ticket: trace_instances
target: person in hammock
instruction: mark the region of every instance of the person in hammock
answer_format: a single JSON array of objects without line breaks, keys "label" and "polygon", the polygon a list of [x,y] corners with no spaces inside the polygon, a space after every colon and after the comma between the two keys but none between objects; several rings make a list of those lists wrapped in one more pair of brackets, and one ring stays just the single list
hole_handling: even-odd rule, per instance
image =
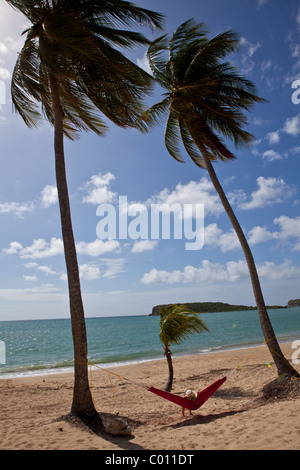
[{"label": "person in hammock", "polygon": [[[184,397],[189,399],[195,401],[197,397],[197,392],[191,389],[187,389],[189,390],[186,390]],[[186,408],[182,406],[182,416],[185,416],[185,410]],[[190,409],[189,411],[189,415],[192,415],[192,411]]]}]

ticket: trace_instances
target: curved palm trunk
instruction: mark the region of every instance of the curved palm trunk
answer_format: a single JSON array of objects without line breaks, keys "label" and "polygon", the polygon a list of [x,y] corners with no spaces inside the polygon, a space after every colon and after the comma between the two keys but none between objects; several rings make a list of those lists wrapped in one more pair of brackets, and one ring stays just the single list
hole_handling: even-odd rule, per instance
[{"label": "curved palm trunk", "polygon": [[228,216],[237,235],[244,253],[248,268],[260,321],[264,337],[277,369],[279,375],[288,375],[293,376],[297,373],[284,357],[278,342],[269,317],[265,304],[257,271],[251,250],[245,236],[222,188],[219,182],[209,157],[204,154],[203,157],[212,182],[220,198],[224,208]]},{"label": "curved palm trunk", "polygon": [[210,159],[205,149],[205,146],[200,143],[195,130],[193,132],[193,126],[190,122],[190,132],[202,155],[208,172],[213,185],[217,192],[224,208],[236,233],[242,247],[248,267],[260,321],[264,337],[277,369],[279,375],[300,376],[297,372],[285,358],[281,350],[274,331],[266,308],[256,267],[250,247],[231,206],[217,177]]},{"label": "curved palm trunk", "polygon": [[88,413],[93,413],[94,407],[89,387],[87,357],[87,339],[83,305],[81,293],[79,273],[75,243],[73,233],[68,191],[65,169],[63,123],[63,117],[61,109],[57,83],[55,76],[49,72],[49,78],[51,90],[54,121],[54,139],[55,161],[56,178],[60,211],[62,232],[66,265],[68,280],[70,309],[74,350],[74,383],[73,400],[71,410],[72,414],[81,415]]},{"label": "curved palm trunk", "polygon": [[169,374],[168,378],[165,384],[164,385],[163,390],[168,391],[166,392],[171,392],[173,383],[174,371],[173,372],[172,354],[170,350],[166,346],[165,351],[165,355],[167,359]]}]

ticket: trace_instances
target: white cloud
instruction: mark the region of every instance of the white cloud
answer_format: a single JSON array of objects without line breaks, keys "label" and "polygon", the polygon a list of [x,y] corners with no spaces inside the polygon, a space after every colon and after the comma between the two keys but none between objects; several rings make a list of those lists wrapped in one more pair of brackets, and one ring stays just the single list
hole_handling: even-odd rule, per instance
[{"label": "white cloud", "polygon": [[28,212],[32,212],[34,208],[34,203],[32,202],[23,203],[13,202],[7,202],[1,203],[0,201],[0,213],[12,213],[18,217],[23,219],[24,213]]},{"label": "white cloud", "polygon": [[273,281],[280,280],[297,279],[300,275],[300,267],[296,266],[293,266],[290,260],[286,260],[286,261],[279,265],[277,265],[273,262],[266,262],[262,265],[258,267],[258,273],[260,277],[269,280]]},{"label": "white cloud", "polygon": [[[25,213],[32,212],[36,205],[36,201],[29,201],[21,203],[17,202],[0,202],[0,213],[11,213],[15,215],[20,218],[23,218]],[[46,185],[41,192],[40,200],[43,207],[49,207],[57,202],[57,190],[56,186]]]},{"label": "white cloud", "polygon": [[296,20],[297,20],[298,25],[300,25],[300,6],[298,9],[297,16]]},{"label": "white cloud", "polygon": [[258,189],[252,193],[250,201],[241,203],[240,206],[243,209],[249,210],[272,205],[278,203],[280,203],[291,197],[295,192],[295,188],[287,184],[283,179],[269,177],[268,179],[262,176],[257,179]]},{"label": "white cloud", "polygon": [[83,198],[83,202],[98,205],[104,203],[112,203],[115,199],[117,195],[116,193],[111,191],[109,187],[111,182],[116,178],[111,172],[104,174],[99,173],[99,174],[91,176],[90,180],[83,185],[82,189],[88,193]]},{"label": "white cloud", "polygon": [[141,253],[145,251],[149,251],[154,249],[157,247],[158,241],[154,240],[138,240],[140,241],[135,241],[133,246],[131,250],[132,253]]},{"label": "white cloud", "polygon": [[100,263],[101,261],[101,267],[103,264],[104,268],[103,277],[109,279],[115,278],[117,274],[121,273],[125,271],[124,267],[126,260],[125,258],[112,258],[108,259],[104,258],[101,258]]},{"label": "white cloud", "polygon": [[294,246],[294,251],[299,251],[300,249],[300,217],[291,218],[287,216],[282,215],[274,220],[275,224],[279,225],[281,231],[277,234],[278,239],[296,238],[296,243]]},{"label": "white cloud", "polygon": [[261,45],[258,41],[256,44],[254,44],[249,41],[244,37],[242,37],[240,41],[240,45],[243,46],[247,47],[247,57],[252,57],[257,50],[261,47]]},{"label": "white cloud", "polygon": [[262,45],[258,42],[256,43],[252,43],[249,41],[244,37],[242,37],[240,41],[240,45],[245,48],[244,49],[244,54],[242,58],[242,65],[241,70],[243,74],[250,74],[253,70],[255,66],[255,63],[252,58],[255,53],[261,46]]},{"label": "white cloud", "polygon": [[42,189],[41,194],[41,202],[43,206],[47,208],[56,203],[58,199],[57,191],[57,187],[55,186],[47,185]]},{"label": "white cloud", "polygon": [[255,126],[260,127],[264,127],[270,124],[270,120],[259,117],[254,117],[252,123]]},{"label": "white cloud", "polygon": [[11,242],[9,248],[3,250],[5,254],[16,254],[20,252],[23,248],[23,247],[19,242],[13,241],[15,242]]},{"label": "white cloud", "polygon": [[90,242],[78,242],[76,246],[78,254],[84,254],[88,255],[92,257],[96,257],[106,253],[119,250],[120,246],[120,243],[116,240],[109,240],[105,241],[98,239],[94,240],[96,241]]},{"label": "white cloud", "polygon": [[42,265],[38,265],[38,263],[34,262],[29,262],[24,264],[24,266],[28,269],[36,269],[44,273],[46,276],[51,275],[55,275],[57,274],[53,269],[48,266]]},{"label": "white cloud", "polygon": [[100,271],[98,267],[93,265],[85,264],[79,266],[79,270],[80,276],[83,280],[84,279],[91,281],[92,280],[96,280],[100,278]]},{"label": "white cloud", "polygon": [[283,131],[288,134],[294,137],[298,137],[296,136],[300,135],[300,114],[299,114],[295,116],[287,119],[283,127]]},{"label": "white cloud", "polygon": [[[55,287],[51,284],[44,284],[39,286],[30,288],[25,288],[13,289],[15,288],[2,289],[0,290],[1,294],[1,298],[5,298],[13,300],[24,301],[29,300],[26,298],[28,294],[36,294],[35,299],[39,299],[39,294],[50,294],[50,297],[44,297],[42,300],[47,301],[51,300],[52,294],[55,293],[61,293],[61,289]],[[65,296],[65,294],[62,295]]]},{"label": "white cloud", "polygon": [[248,236],[248,243],[252,245],[274,239],[274,234],[270,232],[264,227],[257,226],[255,227],[249,231]]},{"label": "white cloud", "polygon": [[266,151],[262,154],[263,158],[267,159],[269,161],[281,160],[282,158],[282,156],[277,152],[271,149],[271,150]]},{"label": "white cloud", "polygon": [[2,54],[6,54],[8,53],[8,49],[6,45],[4,43],[0,43],[0,53]]},{"label": "white cloud", "polygon": [[61,254],[63,254],[63,244],[62,240],[54,237],[48,242],[44,239],[40,239],[34,240],[32,245],[27,247],[20,250],[20,257],[25,259],[26,258],[45,258]]},{"label": "white cloud", "polygon": [[270,145],[273,145],[279,143],[280,139],[280,135],[279,131],[275,131],[267,134],[266,138],[268,139]]},{"label": "white cloud", "polygon": [[[270,145],[275,145],[279,143],[281,138],[282,134],[287,134],[291,136],[296,137],[300,134],[300,114],[286,119],[284,124],[281,128],[276,131],[268,132],[264,140],[267,140]],[[279,153],[272,150],[268,150],[262,153],[262,157],[270,161],[278,160],[284,158]],[[253,153],[260,154],[255,148]],[[263,141],[256,141],[256,144],[259,144]]]},{"label": "white cloud", "polygon": [[295,146],[297,147],[292,148],[290,151],[291,154],[294,155],[300,154],[300,146]]},{"label": "white cloud", "polygon": [[218,196],[211,182],[206,176],[197,181],[191,181],[184,185],[180,183],[172,190],[166,188],[159,192],[158,194],[154,195],[146,201],[146,205],[155,204],[166,204],[170,207],[174,204],[178,204],[182,207],[186,204],[204,204],[206,214],[212,214],[217,215],[224,211]]},{"label": "white cloud", "polygon": [[248,240],[250,244],[255,244],[260,243],[271,240],[282,241],[290,239],[295,239],[292,246],[293,251],[300,251],[300,217],[291,218],[283,215],[279,217],[274,219],[274,224],[278,226],[281,230],[272,232],[265,227],[257,226],[250,230],[248,234]]},{"label": "white cloud", "polygon": [[150,272],[143,275],[141,282],[145,284],[162,284],[191,283],[208,283],[218,281],[231,281],[230,276],[234,276],[232,280],[236,280],[237,272],[245,271],[243,277],[247,274],[240,262],[236,263],[232,262],[228,263],[225,267],[218,263],[214,264],[207,260],[203,260],[201,267],[187,266],[184,267],[183,271],[175,270],[170,272],[153,268]]},{"label": "white cloud", "polygon": [[57,273],[50,268],[51,267],[45,266],[38,266],[37,269],[43,272],[46,276],[51,275],[56,275]]},{"label": "white cloud", "polygon": [[137,65],[148,73],[151,74],[153,74],[152,73],[147,56],[147,52],[145,52],[142,58],[137,58]]},{"label": "white cloud", "polygon": [[22,37],[17,37],[17,39],[15,39],[10,36],[6,36],[2,44],[3,44],[4,48],[6,48],[6,52],[4,52],[5,54],[9,52],[10,51],[14,51],[19,52],[20,50],[23,46],[24,42],[24,38]]},{"label": "white cloud", "polygon": [[63,253],[63,244],[62,240],[52,237],[50,243],[43,239],[37,239],[33,241],[32,245],[27,247],[23,247],[19,242],[11,242],[9,249],[4,249],[4,253],[9,254],[19,254],[20,258],[27,259],[44,258],[57,255]]},{"label": "white cloud", "polygon": [[258,9],[259,9],[266,5],[266,4],[268,0],[257,0],[257,5]]},{"label": "white cloud", "polygon": [[23,277],[26,282],[30,282],[37,281],[37,277],[33,275],[34,276],[27,275],[23,275]]},{"label": "white cloud", "polygon": [[[218,263],[214,264],[205,259],[200,267],[186,266],[182,271],[176,270],[170,272],[153,268],[149,273],[145,273],[140,281],[144,284],[183,284],[188,283],[207,284],[217,282],[236,282],[244,279],[249,278],[249,274],[246,262],[241,260],[236,262],[234,261],[227,262],[224,266]],[[262,265],[257,266],[258,273],[261,278],[272,281],[277,280],[297,279],[300,275],[300,267],[291,265],[291,261],[287,260],[280,265],[270,262],[266,262]]]},{"label": "white cloud", "polygon": [[215,222],[205,227],[204,238],[204,245],[207,246],[219,247],[222,252],[227,252],[239,248],[240,244],[235,232],[233,229],[226,233],[219,228]]},{"label": "white cloud", "polygon": [[[23,247],[21,243],[14,241],[10,243],[9,248],[2,250],[6,254],[18,254],[23,259],[40,259],[63,254],[64,250],[63,245],[63,241],[54,237],[48,242],[44,239],[35,239],[31,245],[27,247]],[[92,257],[96,257],[108,252],[117,251],[121,244],[116,240],[103,241],[97,238],[94,242],[78,242],[76,246],[78,254],[84,254]],[[37,267],[37,263],[28,263],[25,267]],[[44,270],[45,274],[48,268],[44,267],[40,267],[40,270]],[[49,270],[47,274],[51,274]]]},{"label": "white cloud", "polygon": [[10,79],[11,77],[11,75],[8,69],[3,67],[0,67],[0,79],[3,80]]}]

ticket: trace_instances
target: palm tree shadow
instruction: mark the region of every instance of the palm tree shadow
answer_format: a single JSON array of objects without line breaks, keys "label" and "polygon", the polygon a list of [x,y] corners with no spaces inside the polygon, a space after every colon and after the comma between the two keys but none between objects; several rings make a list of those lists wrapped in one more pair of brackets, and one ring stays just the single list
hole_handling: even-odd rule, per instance
[{"label": "palm tree shadow", "polygon": [[[116,415],[108,413],[97,413],[97,411],[94,415],[88,416],[84,414],[79,417],[69,414],[62,416],[55,421],[66,421],[72,426],[82,429],[82,431],[90,432],[92,434],[96,435],[102,439],[118,446],[122,449],[127,450],[144,450],[144,448],[136,443],[132,443],[131,440],[135,438],[134,434],[127,436],[114,435],[107,432],[105,428],[105,424],[111,419],[115,417]],[[118,416],[127,420],[130,425],[134,428],[142,424],[141,422],[131,420],[126,417]]]}]

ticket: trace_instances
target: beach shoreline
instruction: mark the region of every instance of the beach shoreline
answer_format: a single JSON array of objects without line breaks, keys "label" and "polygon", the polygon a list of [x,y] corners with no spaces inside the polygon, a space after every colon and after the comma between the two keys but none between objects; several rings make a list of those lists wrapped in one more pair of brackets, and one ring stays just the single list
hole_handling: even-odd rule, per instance
[{"label": "beach shoreline", "polygon": [[[84,426],[77,426],[63,419],[70,411],[73,389],[73,373],[60,373],[0,380],[1,403],[0,408],[1,421],[0,438],[0,450],[15,450],[19,449],[38,450],[124,450],[236,450],[240,449],[285,450],[300,450],[299,397],[286,400],[273,400],[258,407],[258,400],[264,385],[277,377],[277,370],[265,345],[258,349],[254,347],[174,357],[174,380],[173,393],[182,394],[189,386],[200,391],[223,376],[227,375],[241,363],[241,368],[235,371],[218,391],[198,410],[190,416],[181,417],[181,408],[121,378],[125,377],[144,386],[162,388],[168,374],[166,360],[161,359],[113,367],[114,376],[96,368],[92,369],[91,388],[96,410],[104,417],[120,416],[128,420],[132,429],[130,438],[111,436],[104,438],[88,431]],[[285,357],[290,360],[295,350],[290,343],[280,343]]]},{"label": "beach shoreline", "polygon": [[[0,380],[24,378],[36,377],[60,374],[74,374],[74,366],[65,366],[67,367],[49,368],[39,368],[31,370],[24,368],[23,372],[6,372],[2,374],[0,372]],[[242,345],[238,345],[230,347],[219,347],[212,349],[202,350],[198,352],[191,353],[190,351],[184,352],[174,353],[173,358],[200,356],[204,354],[216,354],[224,352],[248,350],[259,348],[263,346],[266,342],[260,343]],[[130,366],[157,361],[164,359],[163,351],[161,357],[147,358],[142,358],[135,360],[128,360],[116,362],[110,362],[102,363],[89,361],[90,365],[98,366],[106,369]],[[297,339],[281,341],[280,344],[291,344],[299,338],[295,338]]]}]

